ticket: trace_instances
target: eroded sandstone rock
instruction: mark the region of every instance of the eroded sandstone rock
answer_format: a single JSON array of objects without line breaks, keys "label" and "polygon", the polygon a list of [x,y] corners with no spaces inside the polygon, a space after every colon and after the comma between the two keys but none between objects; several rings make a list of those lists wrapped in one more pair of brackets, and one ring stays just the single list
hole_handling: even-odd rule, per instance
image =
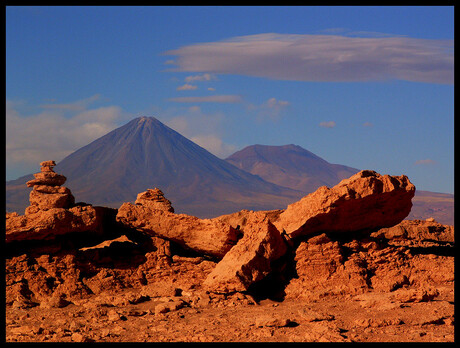
[{"label": "eroded sandstone rock", "polygon": [[382,175],[370,170],[364,170],[343,181],[332,188],[324,186],[287,207],[285,211],[280,214],[274,225],[281,231],[285,230],[291,238],[323,231],[336,232],[348,232],[394,226],[403,220],[410,212],[412,205],[411,201],[415,192],[415,187],[405,175],[397,176]]},{"label": "eroded sandstone rock", "polygon": [[166,199],[162,191],[157,188],[149,189],[146,191],[138,194],[136,199],[135,204],[140,205],[147,207],[151,209],[157,209],[166,211],[174,213],[174,209],[172,206],[170,200]]},{"label": "eroded sandstone rock", "polygon": [[65,187],[60,187],[66,182],[66,177],[54,172],[53,168],[56,164],[51,160],[49,161],[40,162],[41,168],[41,172],[34,174],[35,179],[27,182],[27,187],[34,187],[29,196],[30,206],[25,209],[25,215],[37,213],[39,211],[44,211],[55,208],[71,208],[75,203],[74,197],[69,189]]},{"label": "eroded sandstone rock", "polygon": [[124,203],[118,210],[116,219],[124,225],[177,243],[185,247],[196,251],[205,254],[220,258],[224,256],[237,241],[238,231],[231,226],[215,219],[202,219],[184,214],[175,214],[166,210],[153,208],[149,201],[145,206],[141,200],[138,204]]},{"label": "eroded sandstone rock", "polygon": [[387,228],[383,228],[376,232],[372,233],[371,237],[382,237],[388,239],[403,238],[415,240],[428,240],[446,242],[454,242],[454,226],[442,225],[434,220],[428,219],[424,221],[420,220],[403,220],[400,224]]},{"label": "eroded sandstone rock", "polygon": [[285,254],[287,247],[282,237],[277,229],[263,213],[258,214],[254,213],[248,217],[243,230],[244,235],[233,248],[229,251],[208,276],[203,284],[205,288],[211,291],[224,293],[248,290],[250,285],[262,279],[271,272],[271,263]]},{"label": "eroded sandstone rock", "polygon": [[77,206],[69,209],[59,208],[54,208],[25,215],[16,215],[8,214],[6,220],[6,233],[5,237],[6,243],[17,241],[50,239],[57,236],[73,232],[96,231],[100,231],[102,227],[102,219],[106,208],[101,207],[83,206]]}]

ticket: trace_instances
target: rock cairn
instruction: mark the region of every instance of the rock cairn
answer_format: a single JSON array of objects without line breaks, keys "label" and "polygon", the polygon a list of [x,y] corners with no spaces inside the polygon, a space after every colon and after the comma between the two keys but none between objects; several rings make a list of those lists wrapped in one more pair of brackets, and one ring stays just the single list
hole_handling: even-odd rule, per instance
[{"label": "rock cairn", "polygon": [[26,208],[25,213],[26,215],[48,210],[54,208],[70,208],[75,204],[75,200],[70,190],[66,187],[62,186],[66,181],[66,177],[54,172],[53,167],[57,164],[52,160],[40,162],[41,167],[41,171],[34,174],[35,179],[28,181],[26,186],[33,187],[29,197],[30,206]]}]

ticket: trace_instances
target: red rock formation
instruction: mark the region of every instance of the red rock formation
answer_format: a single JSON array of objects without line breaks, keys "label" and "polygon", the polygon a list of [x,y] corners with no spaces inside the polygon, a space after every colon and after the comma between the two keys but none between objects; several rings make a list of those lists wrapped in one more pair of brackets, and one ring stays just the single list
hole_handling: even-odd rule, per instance
[{"label": "red rock formation", "polygon": [[65,187],[60,187],[66,182],[66,177],[54,172],[53,167],[56,165],[54,161],[50,160],[51,161],[45,161],[40,163],[42,172],[34,174],[35,179],[27,182],[27,187],[34,187],[29,196],[30,206],[25,209],[25,214],[33,214],[39,211],[44,211],[55,208],[69,208],[73,206],[75,202],[75,200],[69,189]]},{"label": "red rock formation", "polygon": [[102,220],[106,208],[101,207],[83,206],[78,206],[68,209],[54,208],[27,215],[7,214],[6,221],[6,234],[5,239],[7,243],[15,241],[34,240],[51,239],[57,236],[73,232],[94,231],[100,231],[102,227]]},{"label": "red rock formation", "polygon": [[429,240],[445,242],[454,242],[454,226],[443,225],[431,219],[424,220],[426,221],[418,220],[405,220],[395,226],[387,228],[383,228],[378,231],[373,233],[371,236],[376,237],[383,237],[387,239],[400,238],[424,240]]},{"label": "red rock formation", "polygon": [[233,248],[229,251],[208,276],[202,285],[209,291],[225,293],[248,290],[250,285],[262,279],[271,272],[271,262],[278,259],[285,254],[287,248],[282,237],[279,232],[263,213],[258,214],[254,213],[248,218],[243,231],[244,235]]},{"label": "red rock formation", "polygon": [[169,212],[174,213],[174,209],[171,204],[169,200],[165,198],[163,192],[157,188],[149,189],[146,191],[138,194],[136,199],[135,204],[142,205],[151,209],[156,209],[163,210]]},{"label": "red rock formation", "polygon": [[202,219],[184,214],[175,214],[158,208],[149,202],[145,205],[141,200],[138,204],[125,203],[118,209],[117,220],[126,226],[172,241],[201,253],[221,258],[229,251],[232,246],[236,244],[238,232],[235,228],[216,219]]},{"label": "red rock formation", "polygon": [[291,238],[323,231],[338,232],[347,232],[393,226],[402,221],[409,213],[412,206],[411,200],[415,192],[415,187],[405,175],[399,176],[380,175],[374,171],[364,170],[347,179],[343,180],[337,185],[332,188],[324,186],[287,207],[287,208],[273,224],[281,231],[285,230]]}]

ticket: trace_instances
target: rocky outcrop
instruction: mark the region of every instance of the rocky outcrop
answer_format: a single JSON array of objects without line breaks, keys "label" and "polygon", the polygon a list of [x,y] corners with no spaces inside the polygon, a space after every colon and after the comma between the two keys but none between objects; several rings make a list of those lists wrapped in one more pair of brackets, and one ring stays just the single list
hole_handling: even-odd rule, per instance
[{"label": "rocky outcrop", "polygon": [[107,208],[87,206],[78,206],[68,209],[54,208],[32,214],[20,215],[14,213],[6,215],[6,233],[5,237],[6,243],[16,241],[53,239],[54,237],[74,232],[94,231],[102,233],[102,220]]},{"label": "rocky outcrop", "polygon": [[137,205],[141,205],[153,209],[163,210],[169,212],[174,213],[174,209],[172,206],[170,200],[166,199],[162,191],[157,188],[149,189],[146,191],[138,194],[135,203]]},{"label": "rocky outcrop", "polygon": [[262,214],[272,221],[279,233],[285,231],[290,239],[303,235],[312,234],[322,231],[339,232],[350,232],[383,227],[390,227],[398,223],[409,214],[415,189],[406,176],[383,176],[373,171],[366,170],[360,172],[332,188],[322,187],[313,193],[290,205],[284,210],[256,212],[245,210],[211,219],[201,219],[183,214],[174,214],[171,204],[159,189],[149,190],[138,195],[136,204],[125,203],[118,209],[117,220],[127,226],[173,241],[198,252],[222,258],[236,242],[239,228],[244,228],[249,218],[255,214]]},{"label": "rocky outcrop", "polygon": [[443,242],[454,242],[454,226],[444,225],[437,222],[433,219],[428,219],[426,220],[404,220],[398,225],[387,228],[383,228],[378,231],[371,234],[372,237],[382,237],[388,239],[400,238],[399,239],[438,241]]},{"label": "rocky outcrop", "polygon": [[285,211],[280,214],[274,224],[280,231],[284,231],[292,238],[324,231],[335,232],[349,232],[370,229],[375,229],[394,226],[403,220],[410,212],[412,205],[411,201],[415,192],[415,187],[405,175],[397,176],[382,175],[370,170],[364,170],[347,179],[343,180],[337,185],[332,188],[324,186],[287,207]]},{"label": "rocky outcrop", "polygon": [[30,206],[25,209],[25,215],[37,213],[39,211],[44,211],[55,208],[69,208],[73,206],[75,202],[74,197],[68,188],[61,186],[66,182],[66,177],[54,172],[53,168],[56,164],[54,160],[40,162],[41,168],[41,172],[34,174],[35,179],[26,182],[28,187],[34,187],[29,196]]},{"label": "rocky outcrop", "polygon": [[156,204],[153,208],[151,202],[147,201],[145,206],[143,201],[138,200],[138,204],[125,203],[119,208],[116,219],[125,226],[139,230],[177,243],[187,248],[203,254],[209,255],[214,257],[221,258],[236,244],[238,232],[235,228],[216,219],[202,219],[184,214],[175,214],[166,210],[158,209]]},{"label": "rocky outcrop", "polygon": [[222,259],[204,281],[203,286],[207,289],[213,292],[229,293],[239,291],[247,291],[252,284],[261,280],[271,272],[271,263],[284,255],[287,250],[285,243],[279,232],[275,227],[263,213],[259,214],[255,213],[248,218],[245,224],[243,232],[244,236],[238,242]]}]

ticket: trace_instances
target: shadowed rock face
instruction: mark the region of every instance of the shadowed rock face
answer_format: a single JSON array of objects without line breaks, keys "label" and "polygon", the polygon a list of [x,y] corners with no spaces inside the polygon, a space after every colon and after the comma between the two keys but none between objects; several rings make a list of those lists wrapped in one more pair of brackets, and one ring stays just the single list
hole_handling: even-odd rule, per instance
[{"label": "shadowed rock face", "polygon": [[216,292],[229,293],[239,291],[247,291],[250,285],[262,279],[271,272],[271,263],[284,255],[287,250],[285,243],[279,232],[264,213],[252,213],[245,225],[243,230],[244,236],[222,259],[204,281],[203,286],[210,291]]}]

